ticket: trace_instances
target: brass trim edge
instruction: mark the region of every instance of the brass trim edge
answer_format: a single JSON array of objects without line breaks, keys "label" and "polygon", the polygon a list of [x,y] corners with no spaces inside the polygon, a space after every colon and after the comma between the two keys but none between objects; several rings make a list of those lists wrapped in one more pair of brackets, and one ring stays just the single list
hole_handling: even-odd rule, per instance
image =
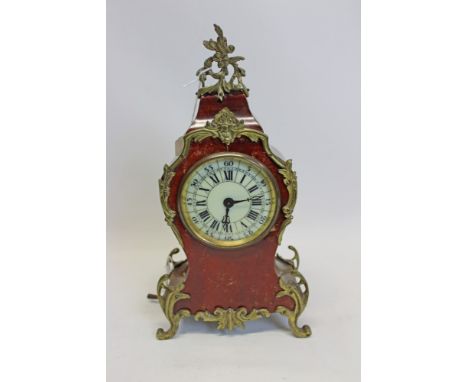
[{"label": "brass trim edge", "polygon": [[168,200],[170,189],[170,184],[172,179],[175,175],[175,172],[173,170],[174,167],[166,164],[163,170],[163,174],[159,182],[160,199],[166,223],[170,226],[180,245],[183,247],[183,243],[180,234],[175,225],[173,221],[177,213],[169,207]]}]

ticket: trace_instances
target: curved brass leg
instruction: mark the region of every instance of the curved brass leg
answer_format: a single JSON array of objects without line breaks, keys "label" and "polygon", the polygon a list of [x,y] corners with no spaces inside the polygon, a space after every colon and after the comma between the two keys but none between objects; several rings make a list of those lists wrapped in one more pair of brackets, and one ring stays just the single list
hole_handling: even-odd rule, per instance
[{"label": "curved brass leg", "polygon": [[294,336],[301,338],[308,337],[311,335],[311,328],[307,325],[299,327],[297,323],[298,318],[303,311],[307,303],[309,295],[309,290],[306,280],[298,270],[299,262],[299,258],[297,250],[292,246],[287,247],[294,252],[294,256],[291,260],[287,260],[278,255],[277,258],[291,266],[291,269],[279,277],[279,282],[281,289],[281,291],[277,293],[276,297],[289,296],[294,302],[294,310],[291,310],[283,306],[278,306],[276,312],[286,316],[288,319],[289,325]]},{"label": "curved brass leg", "polygon": [[161,328],[157,329],[156,337],[160,340],[170,339],[175,335],[178,329],[181,318],[190,316],[190,311],[186,309],[179,310],[177,313],[174,313],[174,307],[177,301],[190,298],[188,294],[181,292],[185,286],[182,282],[174,287],[169,287],[168,283],[169,279],[169,275],[165,273],[158,282],[157,291],[158,299],[165,315],[170,323],[170,328],[166,331]]},{"label": "curved brass leg", "polygon": [[[285,315],[288,319],[289,325],[293,334],[297,337],[302,338],[311,336],[311,328],[307,325],[300,327],[296,324],[299,316],[303,311],[307,302],[308,296],[308,291],[307,284],[304,278],[297,270],[294,270],[289,274],[300,279],[299,284],[286,283],[280,276],[279,282],[282,289],[277,295],[277,297],[290,296],[294,302],[294,309],[293,311],[283,306],[278,306],[275,312]],[[303,293],[300,288],[300,285],[304,285],[306,289]]]}]

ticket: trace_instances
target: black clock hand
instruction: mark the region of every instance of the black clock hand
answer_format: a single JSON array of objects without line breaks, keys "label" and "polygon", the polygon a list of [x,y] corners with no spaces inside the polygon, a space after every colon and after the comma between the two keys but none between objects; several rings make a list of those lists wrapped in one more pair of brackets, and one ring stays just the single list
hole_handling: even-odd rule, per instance
[{"label": "black clock hand", "polygon": [[247,201],[250,201],[250,198],[247,199],[234,201],[232,201],[232,204],[235,204]]},{"label": "black clock hand", "polygon": [[228,231],[228,229],[230,222],[229,212],[230,206],[226,207],[226,215],[223,217],[222,222],[223,225],[226,231]]},{"label": "black clock hand", "polygon": [[229,213],[229,209],[231,208],[227,207],[226,209],[226,213],[222,220],[223,223],[228,222],[230,222]]},{"label": "black clock hand", "polygon": [[232,198],[226,198],[225,200],[224,198],[223,204],[226,208],[226,213],[222,220],[223,227],[226,232],[228,232],[230,229],[230,221],[229,212],[230,208],[234,205],[234,202]]}]

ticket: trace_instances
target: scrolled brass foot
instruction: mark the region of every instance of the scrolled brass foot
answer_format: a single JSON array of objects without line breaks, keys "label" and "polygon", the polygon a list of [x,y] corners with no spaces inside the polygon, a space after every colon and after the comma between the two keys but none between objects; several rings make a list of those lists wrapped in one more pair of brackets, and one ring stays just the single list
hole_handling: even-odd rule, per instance
[{"label": "scrolled brass foot", "polygon": [[279,277],[279,282],[281,289],[276,296],[278,298],[286,296],[290,297],[294,302],[294,309],[291,310],[283,306],[278,306],[276,312],[286,316],[288,320],[289,325],[294,336],[301,338],[309,337],[312,333],[310,328],[307,324],[301,327],[297,325],[298,318],[305,308],[308,300],[309,294],[308,284],[302,274],[298,271],[299,261],[299,256],[297,250],[292,246],[287,247],[293,251],[294,255],[292,259],[285,259],[278,255],[277,258],[284,263],[289,264],[291,268]]},{"label": "scrolled brass foot", "polygon": [[288,322],[291,330],[294,336],[300,338],[305,338],[310,336],[312,332],[311,331],[310,327],[308,325],[304,325],[300,328],[297,324],[298,316],[295,311],[292,311],[284,307],[281,306],[277,308],[276,312],[286,316],[288,318]]},{"label": "scrolled brass foot", "polygon": [[190,312],[189,311],[184,309],[177,312],[177,314],[170,316],[172,317],[167,317],[170,323],[170,327],[167,331],[161,328],[158,329],[156,335],[157,339],[161,340],[165,340],[173,338],[177,332],[179,327],[179,324],[182,318],[190,316]]},{"label": "scrolled brass foot", "polygon": [[157,287],[157,295],[162,309],[170,324],[170,328],[166,330],[159,328],[156,334],[157,339],[162,340],[173,338],[179,327],[180,320],[184,317],[190,316],[190,311],[186,309],[182,309],[175,313],[174,308],[175,304],[180,300],[191,298],[188,294],[181,292],[185,285],[182,283],[172,287],[168,287],[170,275],[166,274],[159,279]]}]

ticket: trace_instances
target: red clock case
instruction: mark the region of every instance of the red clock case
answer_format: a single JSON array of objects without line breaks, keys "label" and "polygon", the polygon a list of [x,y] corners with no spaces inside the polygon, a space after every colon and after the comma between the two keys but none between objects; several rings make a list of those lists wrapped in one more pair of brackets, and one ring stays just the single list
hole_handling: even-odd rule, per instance
[{"label": "red clock case", "polygon": [[[245,137],[240,137],[228,146],[215,138],[208,138],[200,142],[192,142],[186,157],[178,166],[172,179],[168,199],[168,205],[173,211],[178,211],[177,201],[178,191],[184,176],[197,161],[213,153],[237,152],[251,156],[266,166],[272,173],[278,185],[280,201],[280,211],[272,228],[265,238],[254,244],[236,249],[221,249],[208,246],[192,236],[182,222],[178,212],[174,219],[174,225],[179,232],[188,261],[188,273],[183,292],[189,294],[191,298],[178,301],[175,306],[175,311],[186,308],[193,314],[199,311],[213,311],[218,307],[236,309],[243,306],[249,311],[255,308],[264,308],[273,313],[279,304],[293,310],[294,302],[288,295],[280,298],[275,297],[281,289],[278,282],[278,275],[275,269],[275,256],[278,245],[280,229],[285,217],[281,209],[289,199],[289,193],[277,165],[272,161],[261,142],[253,142]],[[215,96],[205,96],[200,99],[199,108],[192,127],[212,118],[226,106],[240,120],[249,121],[248,128],[263,130],[251,113],[245,95],[241,93],[227,95],[222,102]],[[191,127],[187,132],[195,129]]]}]

